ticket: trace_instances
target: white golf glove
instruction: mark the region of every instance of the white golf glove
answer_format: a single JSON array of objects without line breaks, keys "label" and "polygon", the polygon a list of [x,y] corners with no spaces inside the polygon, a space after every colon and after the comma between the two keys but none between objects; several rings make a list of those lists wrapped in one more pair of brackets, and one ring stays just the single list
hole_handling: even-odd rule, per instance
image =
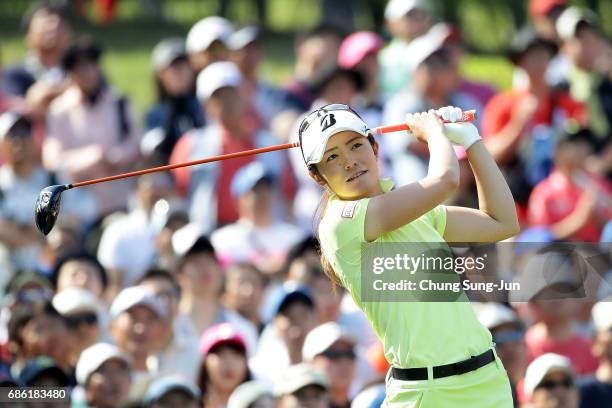
[{"label": "white golf glove", "polygon": [[466,150],[479,140],[482,140],[477,129],[472,123],[468,122],[454,123],[462,119],[462,111],[459,107],[448,106],[436,110],[435,112],[443,120],[451,123],[445,123],[444,126],[446,135],[453,144],[461,146]]}]

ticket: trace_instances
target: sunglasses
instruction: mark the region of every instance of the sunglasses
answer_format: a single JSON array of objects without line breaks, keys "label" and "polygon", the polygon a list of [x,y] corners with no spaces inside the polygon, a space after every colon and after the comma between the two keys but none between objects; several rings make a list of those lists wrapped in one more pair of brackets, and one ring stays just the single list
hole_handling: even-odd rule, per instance
[{"label": "sunglasses", "polygon": [[542,389],[551,390],[558,387],[569,388],[573,387],[574,383],[572,379],[568,377],[568,378],[559,381],[547,380],[542,381],[536,388],[537,389]]},{"label": "sunglasses", "polygon": [[326,105],[312,112],[305,117],[300,124],[298,133],[300,145],[302,141],[302,135],[314,121],[314,120],[321,117],[321,123],[322,127],[328,112],[336,111],[348,111],[356,115],[361,119],[360,115],[349,106],[344,104],[335,103]]},{"label": "sunglasses", "polygon": [[344,358],[351,359],[349,360],[353,360],[357,357],[354,351],[350,349],[348,350],[337,350],[329,349],[322,353],[321,355],[331,360],[338,360]]},{"label": "sunglasses", "polygon": [[524,340],[524,331],[520,330],[514,330],[510,331],[506,331],[493,335],[493,340],[497,346],[504,344],[520,342]]},{"label": "sunglasses", "polygon": [[84,324],[89,325],[93,325],[98,322],[98,318],[96,314],[92,313],[85,314],[66,317],[66,321],[68,328],[77,328]]}]

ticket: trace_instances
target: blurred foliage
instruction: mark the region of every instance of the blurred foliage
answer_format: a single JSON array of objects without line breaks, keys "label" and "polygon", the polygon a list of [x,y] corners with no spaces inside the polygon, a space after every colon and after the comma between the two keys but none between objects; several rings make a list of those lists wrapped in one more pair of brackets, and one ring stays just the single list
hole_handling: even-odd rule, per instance
[{"label": "blurred foliage", "polygon": [[[216,14],[219,0],[119,0],[116,21],[107,27],[94,23],[96,11],[91,0],[82,0],[87,5],[88,19],[74,18],[77,32],[87,34],[101,42],[107,51],[103,60],[104,68],[112,83],[119,89],[132,97],[141,111],[152,101],[154,89],[150,64],[150,52],[155,43],[168,36],[185,36],[192,24],[204,16]],[[459,23],[470,52],[466,57],[462,68],[468,77],[489,82],[501,89],[507,88],[510,84],[512,68],[503,57],[503,51],[515,28],[527,21],[526,0],[429,0],[434,14],[449,21]],[[292,71],[294,34],[315,25],[322,17],[321,0],[267,0],[267,30],[264,42],[266,57],[262,70],[264,77],[273,83],[283,83]],[[0,57],[4,66],[22,60],[25,49],[21,24],[22,16],[34,1],[28,0],[0,0]],[[360,29],[379,29],[384,33],[381,20],[386,0],[333,0],[337,3],[349,2],[355,6],[354,25]],[[229,18],[239,25],[255,21],[256,12],[255,1],[231,0],[228,11]],[[588,0],[576,0],[569,3],[596,6],[607,33],[612,32],[612,1]],[[72,0],[50,0],[57,3],[70,2]]]}]

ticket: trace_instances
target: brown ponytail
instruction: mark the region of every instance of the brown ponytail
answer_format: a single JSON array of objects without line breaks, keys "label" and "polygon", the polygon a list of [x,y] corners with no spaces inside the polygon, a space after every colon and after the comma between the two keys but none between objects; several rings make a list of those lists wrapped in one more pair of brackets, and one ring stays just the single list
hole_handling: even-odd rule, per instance
[{"label": "brown ponytail", "polygon": [[[333,269],[331,263],[324,254],[321,248],[321,243],[319,235],[319,225],[325,213],[329,199],[332,194],[327,186],[325,190],[322,195],[317,206],[313,220],[313,228],[315,237],[319,244],[320,259],[323,270],[327,277],[331,280],[333,293],[334,292],[335,294],[337,286],[343,287],[343,285]],[[309,169],[310,172],[320,177],[315,165],[311,165]]]}]

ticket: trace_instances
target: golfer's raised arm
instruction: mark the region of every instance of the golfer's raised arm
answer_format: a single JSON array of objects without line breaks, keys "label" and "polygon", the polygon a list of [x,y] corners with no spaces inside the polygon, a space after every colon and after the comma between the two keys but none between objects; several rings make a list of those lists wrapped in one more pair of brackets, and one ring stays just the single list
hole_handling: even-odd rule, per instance
[{"label": "golfer's raised arm", "polygon": [[427,142],[430,153],[429,167],[427,176],[421,180],[375,197],[370,200],[366,215],[364,235],[367,241],[371,241],[412,221],[429,211],[450,197],[455,191],[459,183],[459,168],[457,159],[449,139],[445,136],[442,122],[433,111],[428,113],[408,115],[407,122],[413,134],[421,141]]},{"label": "golfer's raised arm", "polygon": [[467,151],[468,158],[475,177],[478,195],[479,209],[449,206],[447,208],[447,221],[444,238],[448,242],[496,242],[518,234],[520,230],[514,200],[507,183],[496,163],[482,141],[477,141]]}]

